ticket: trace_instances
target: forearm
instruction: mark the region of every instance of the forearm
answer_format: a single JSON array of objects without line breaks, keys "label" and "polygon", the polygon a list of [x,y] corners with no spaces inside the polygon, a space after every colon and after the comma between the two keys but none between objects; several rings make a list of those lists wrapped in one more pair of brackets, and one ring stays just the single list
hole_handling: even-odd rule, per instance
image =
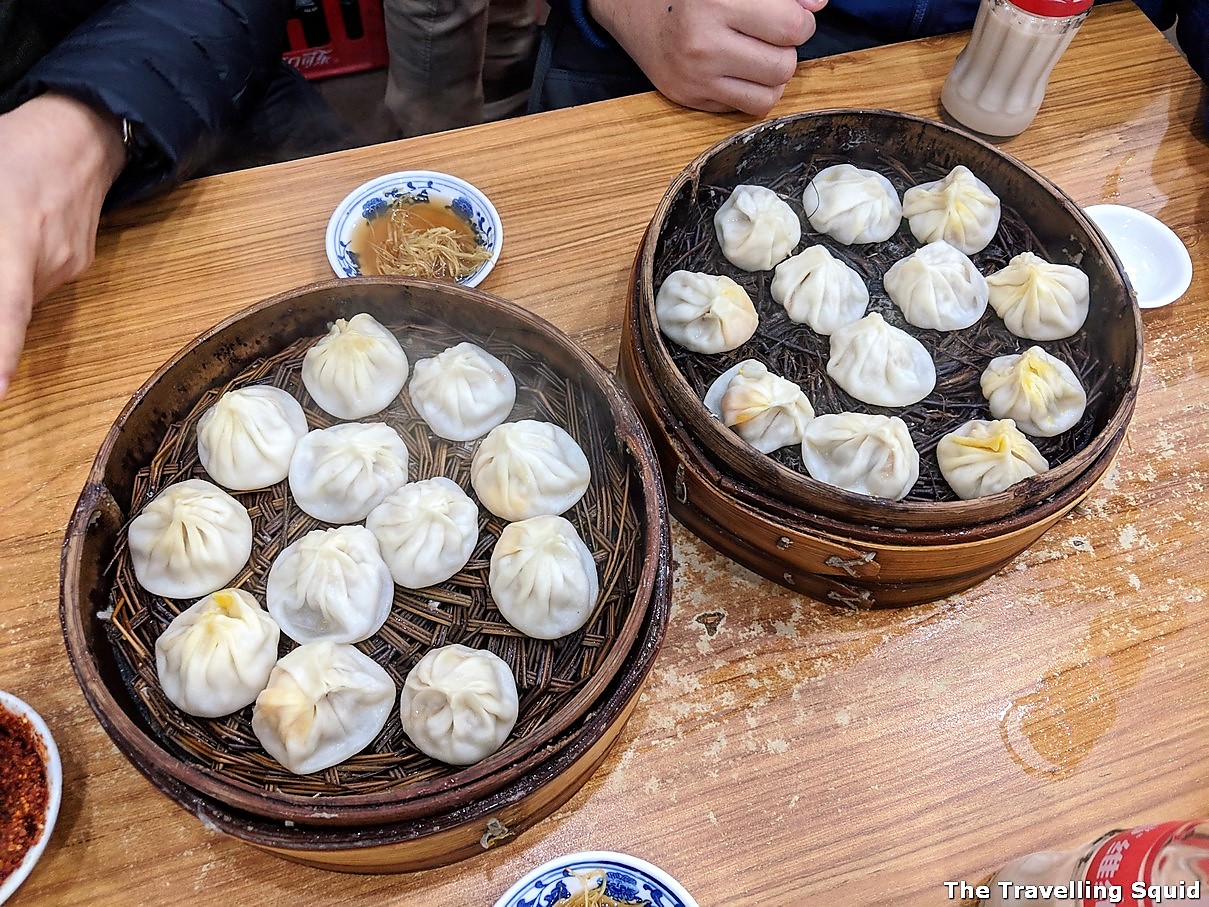
[{"label": "forearm", "polygon": [[711,111],[737,110],[762,116],[774,105],[797,66],[797,46],[814,34],[814,14],[827,0],[658,0],[563,0],[562,4],[588,42],[603,46],[604,32],[628,54],[654,86],[671,100],[692,108]]},{"label": "forearm", "polygon": [[93,260],[96,230],[104,197],[125,163],[120,121],[70,98],[48,92],[30,100],[0,118],[0,195],[6,202],[0,210],[0,398],[17,361],[34,303],[87,268]]},{"label": "forearm", "polygon": [[[96,109],[74,98],[53,92],[48,92],[32,99],[8,115],[14,117],[14,126],[29,148],[45,153],[55,148],[54,156],[77,172],[79,176],[66,181],[79,188],[88,190],[83,201],[90,202],[95,192],[102,199],[121,171],[125,161],[121,119],[108,112]],[[0,147],[0,157],[10,161],[14,159],[14,151]]]}]

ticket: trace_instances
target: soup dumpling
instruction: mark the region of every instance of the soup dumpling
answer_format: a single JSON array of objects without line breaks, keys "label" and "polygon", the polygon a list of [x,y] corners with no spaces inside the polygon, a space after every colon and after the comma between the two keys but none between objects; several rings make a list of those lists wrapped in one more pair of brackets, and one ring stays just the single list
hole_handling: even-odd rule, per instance
[{"label": "soup dumpling", "polygon": [[963,165],[957,165],[942,179],[917,185],[906,190],[903,197],[903,213],[915,238],[924,244],[943,240],[967,255],[972,255],[987,247],[997,231],[1001,214],[1001,201],[987,185]]},{"label": "soup dumpling", "polygon": [[771,372],[759,360],[749,359],[738,364],[722,374],[711,386],[703,401],[708,409],[725,425],[762,453],[768,453],[783,447],[800,443],[806,426],[814,416],[813,406],[805,393],[798,384]]},{"label": "soup dumpling", "polygon": [[936,378],[935,366],[929,352],[919,341],[904,331],[887,323],[879,313],[873,312],[856,322],[843,326],[831,335],[827,372],[841,388],[858,400],[876,406],[896,407],[907,406],[925,398],[934,389]]},{"label": "soup dumpling", "polygon": [[335,524],[359,522],[392,491],[406,482],[409,456],[405,443],[394,428],[382,422],[363,423],[351,422],[312,431],[299,441],[292,459],[288,476],[290,489],[299,508],[316,519]]},{"label": "soup dumpling", "polygon": [[824,246],[814,245],[778,264],[769,289],[773,299],[784,307],[789,318],[796,323],[804,323],[819,334],[828,335],[835,330],[862,317],[865,313],[869,300],[868,290],[859,273],[845,262],[836,257]]},{"label": "soup dumpling", "polygon": [[347,320],[338,318],[323,337],[304,354],[301,375],[304,386],[319,407],[336,418],[348,420],[360,419],[383,411],[399,394],[408,378],[409,364],[406,355],[394,334],[368,313],[360,313]]},{"label": "soup dumpling", "polygon": [[1051,263],[1028,251],[1015,255],[1005,267],[987,278],[990,304],[1011,332],[1019,337],[1039,341],[1057,340],[1072,336],[1084,325],[1089,309],[1090,293],[1088,276],[1075,266]]},{"label": "soup dumpling", "polygon": [[252,523],[247,510],[240,502],[213,483],[200,479],[191,479],[166,486],[129,524],[128,539],[132,565],[137,581],[150,593],[171,598],[198,598],[221,589],[237,576],[249,560],[252,547]]},{"label": "soup dumpling", "polygon": [[528,636],[540,639],[557,639],[580,629],[592,615],[599,592],[598,571],[590,551],[571,522],[559,516],[540,516],[507,525],[492,550],[489,575],[489,586],[493,601],[507,622]]},{"label": "soup dumpling", "polygon": [[443,351],[434,357],[420,360],[415,364],[409,391],[412,402],[433,433],[446,440],[463,441],[478,438],[505,420],[514,406],[516,395],[516,383],[511,372],[503,362],[475,344],[463,342]]},{"label": "soup dumpling", "polygon": [[844,163],[824,168],[811,179],[803,193],[803,204],[806,215],[813,229],[826,234],[844,245],[886,241],[897,231],[902,219],[902,204],[897,192],[887,178],[879,173]]},{"label": "soup dumpling", "polygon": [[269,612],[289,637],[300,643],[328,640],[333,642],[352,643],[367,639],[380,629],[389,615],[394,591],[390,572],[380,552],[378,542],[373,533],[358,524],[325,529],[314,529],[285,548],[273,562],[267,578],[266,603]]},{"label": "soup dumpling", "polygon": [[987,307],[989,292],[986,280],[968,256],[944,240],[938,240],[895,262],[884,275],[883,282],[887,293],[909,323],[919,328],[948,331],[969,327],[981,318]]},{"label": "soup dumpling", "polygon": [[965,500],[998,493],[1023,480],[1049,470],[1049,464],[1036,447],[1017,427],[1012,419],[996,420],[971,420],[941,438],[937,446],[937,458],[941,473],[956,494]]},{"label": "soup dumpling", "polygon": [[745,343],[753,336],[758,326],[758,315],[753,302],[745,289],[728,276],[678,270],[668,276],[661,285],[656,297],[656,316],[661,332],[676,343],[694,352],[713,354],[733,350]]},{"label": "soup dumpling", "polygon": [[352,644],[324,642],[302,644],[276,662],[265,687],[256,698],[252,716],[252,729],[266,752],[294,774],[308,774],[336,765],[366,748],[382,730],[395,704],[396,686],[387,671]]},{"label": "soup dumpling", "polygon": [[209,594],[178,614],[155,641],[155,656],[158,679],[167,698],[186,713],[201,717],[218,717],[232,713],[252,703],[264,688],[277,659],[280,628],[251,594],[243,590],[231,588]]},{"label": "soup dumpling", "polygon": [[713,221],[723,256],[734,265],[746,271],[768,270],[781,261],[795,248],[801,237],[801,223],[796,213],[777,193],[765,187],[756,185],[738,185],[715,214]]},{"label": "soup dumpling", "polygon": [[802,457],[808,473],[817,480],[853,492],[897,501],[906,496],[919,478],[920,459],[905,422],[899,417],[850,412],[819,415],[807,426],[802,446]]},{"label": "soup dumpling", "polygon": [[519,713],[519,702],[515,678],[507,663],[490,651],[457,644],[450,644],[427,652],[407,675],[400,696],[400,715],[404,732],[416,748],[433,759],[452,765],[468,765],[480,761],[499,749],[513,729]]},{"label": "soup dumpling", "polygon": [[471,484],[481,503],[492,513],[507,521],[521,520],[540,515],[561,514],[576,504],[587,490],[591,477],[590,465],[582,448],[565,429],[552,423],[536,420],[521,420],[504,423],[491,430],[478,446],[471,463]]},{"label": "soup dumpling", "polygon": [[266,488],[285,479],[296,444],[309,430],[305,413],[300,403],[288,392],[271,385],[254,385],[225,392],[199,419],[197,427],[197,445],[199,460],[206,471],[220,486],[239,491]]},{"label": "soup dumpling", "polygon": [[479,510],[475,503],[458,484],[445,477],[439,476],[400,486],[370,512],[365,524],[377,539],[393,581],[404,588],[417,589],[443,582],[458,573],[468,562],[479,540]]},{"label": "soup dumpling", "polygon": [[1069,365],[1036,345],[1022,353],[998,357],[992,360],[980,378],[981,390],[988,401],[992,416],[997,419],[1012,419],[1021,431],[1037,437],[1051,437],[1070,429],[1080,421],[1086,408],[1087,396],[1081,382]]}]

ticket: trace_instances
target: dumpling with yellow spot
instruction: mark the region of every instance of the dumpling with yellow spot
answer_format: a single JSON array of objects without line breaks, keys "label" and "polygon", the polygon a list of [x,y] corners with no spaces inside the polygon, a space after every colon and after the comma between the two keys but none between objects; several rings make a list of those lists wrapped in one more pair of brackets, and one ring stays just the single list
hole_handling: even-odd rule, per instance
[{"label": "dumpling with yellow spot", "polygon": [[762,363],[754,359],[747,359],[726,371],[715,380],[707,392],[703,401],[707,409],[752,446],[763,453],[770,453],[783,447],[801,443],[806,427],[814,416],[814,409],[808,397],[798,384],[772,372]]},{"label": "dumpling with yellow spot", "polygon": [[969,421],[941,438],[937,446],[938,465],[945,480],[961,499],[968,500],[1001,492],[1015,484],[1047,471],[1050,464],[1012,419],[976,420]]},{"label": "dumpling with yellow spot", "polygon": [[964,165],[957,165],[942,179],[917,185],[906,190],[903,197],[903,213],[915,238],[924,244],[943,240],[967,255],[972,255],[984,249],[992,240],[999,226],[1001,215],[1001,202],[991,189]]},{"label": "dumpling with yellow spot", "polygon": [[1026,352],[994,358],[981,377],[981,388],[995,419],[1012,419],[1021,431],[1036,437],[1053,437],[1077,425],[1086,410],[1087,396],[1081,382],[1069,365],[1038,346],[1031,346]]},{"label": "dumpling with yellow spot", "polygon": [[212,593],[178,614],[158,638],[155,645],[156,668],[161,687],[169,700],[188,714],[201,717],[218,717],[232,713],[252,703],[267,683],[277,659],[280,628],[251,594],[241,589],[227,588]]}]

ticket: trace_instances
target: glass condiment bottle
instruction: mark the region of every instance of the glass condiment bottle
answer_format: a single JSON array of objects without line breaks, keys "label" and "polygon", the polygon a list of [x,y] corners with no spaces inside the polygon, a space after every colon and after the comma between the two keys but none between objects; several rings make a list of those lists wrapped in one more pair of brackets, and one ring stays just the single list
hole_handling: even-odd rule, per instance
[{"label": "glass condiment bottle", "polygon": [[980,907],[996,907],[1016,903],[1057,907],[1097,907],[1108,904],[1141,907],[1170,903],[1191,904],[1209,903],[1209,819],[1169,822],[1109,832],[1084,846],[1070,851],[1036,852],[1009,862],[984,886],[988,893],[978,901]]},{"label": "glass condiment bottle", "polygon": [[1052,70],[1088,14],[1094,0],[981,0],[969,43],[958,56],[941,90],[941,104],[951,117],[971,129],[991,137],[1005,138],[1019,134],[1030,124],[1041,106]]}]

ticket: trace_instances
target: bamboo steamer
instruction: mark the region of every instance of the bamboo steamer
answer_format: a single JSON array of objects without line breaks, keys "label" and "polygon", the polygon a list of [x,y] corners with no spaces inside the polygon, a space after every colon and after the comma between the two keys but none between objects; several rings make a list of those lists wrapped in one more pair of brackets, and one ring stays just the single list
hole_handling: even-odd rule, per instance
[{"label": "bamboo steamer", "polygon": [[[131,399],[102,445],[68,527],[61,564],[61,612],[69,657],[90,706],[121,752],[166,795],[193,813],[255,846],[317,866],[354,871],[422,869],[470,854],[492,818],[517,832],[566,801],[600,762],[622,727],[663,637],[670,596],[670,555],[666,503],[653,448],[628,398],[598,363],[547,322],[489,293],[433,281],[374,277],[329,281],[281,294],[223,322],[178,353]],[[490,602],[486,577],[491,544],[504,524],[482,510],[479,545],[466,568],[446,583],[413,592],[397,588],[388,625],[359,646],[387,669],[397,686],[424,651],[454,642],[490,649],[511,665],[522,697],[517,727],[499,750],[472,766],[446,767],[411,748],[394,713],[368,749],[325,772],[296,777],[272,761],[250,733],[250,708],[220,719],[192,719],[167,702],[158,683],[152,645],[168,620],[189,602],[174,603],[145,593],[126,571],[125,526],[159,485],[198,475],[193,434],[199,416],[224,390],[250,383],[274,383],[299,393],[312,428],[333,421],[294,386],[302,355],[334,319],[366,311],[397,332],[412,361],[464,340],[481,344],[506,362],[517,378],[518,396],[511,418],[545,418],[565,426],[584,446],[594,474],[584,499],[568,513],[591,549],[602,579],[597,609],[582,630],[556,641],[532,640],[510,627]],[[250,563],[233,582],[260,598],[273,553],[313,528],[280,488],[246,496],[257,542]],[[434,474],[465,480],[475,443],[444,442],[427,431],[405,393],[381,416],[408,441],[414,479]],[[282,653],[294,645],[283,634]]]},{"label": "bamboo steamer", "polygon": [[[979,138],[931,121],[885,110],[833,110],[801,114],[767,122],[738,133],[702,153],[674,178],[656,210],[636,256],[618,370],[650,429],[668,487],[671,510],[684,524],[722,552],[776,582],[847,609],[921,604],[968,588],[999,570],[1086,497],[1110,463],[1126,434],[1142,372],[1141,317],[1120,263],[1111,248],[1077,206],[1044,177]],[[937,477],[933,438],[921,446],[917,428],[949,419],[948,431],[969,418],[991,418],[978,389],[977,369],[939,402],[930,397],[906,414],[858,403],[827,383],[825,341],[781,333],[787,320],[767,292],[771,272],[748,274],[722,261],[709,224],[712,212],[737,184],[773,185],[802,214],[800,189],[819,168],[843,160],[884,172],[900,191],[964,163],[1004,201],[1004,223],[986,254],[972,257],[986,274],[1020,251],[1032,250],[1052,261],[1077,264],[1089,277],[1093,310],[1082,331],[1061,350],[1089,389],[1089,407],[1079,426],[1049,444],[1050,470],[994,495],[963,502],[953,494],[911,495],[900,503],[852,493],[811,479],[795,449],[764,456],[720,423],[700,402],[711,379],[744,358],[774,354],[789,362],[821,413],[852,409],[903,416],[909,423],[926,468]],[[744,286],[757,305],[762,324],[750,344],[717,358],[690,355],[659,333],[654,293],[666,275],[677,268],[727,274]],[[907,327],[880,285],[887,264],[918,247],[905,222],[884,251],[842,247],[812,230],[803,215],[804,244],[824,243],[838,256],[863,267],[872,298],[870,308],[937,348],[938,371],[943,371],[944,343],[983,344],[975,363],[1032,345],[1011,337],[989,307],[974,339],[941,337]],[[842,408],[820,410],[813,391]],[[784,336],[793,336],[793,353],[784,353]]]},{"label": "bamboo steamer", "polygon": [[670,572],[665,570],[657,576],[655,595],[627,664],[603,697],[600,709],[591,711],[529,773],[492,793],[440,812],[407,821],[388,823],[367,822],[354,828],[284,824],[236,810],[146,765],[139,766],[157,788],[197,819],[259,850],[287,860],[320,869],[352,873],[387,873],[420,871],[461,861],[512,841],[566,803],[605,761],[637,703],[642,683],[662,643],[670,607]]}]

